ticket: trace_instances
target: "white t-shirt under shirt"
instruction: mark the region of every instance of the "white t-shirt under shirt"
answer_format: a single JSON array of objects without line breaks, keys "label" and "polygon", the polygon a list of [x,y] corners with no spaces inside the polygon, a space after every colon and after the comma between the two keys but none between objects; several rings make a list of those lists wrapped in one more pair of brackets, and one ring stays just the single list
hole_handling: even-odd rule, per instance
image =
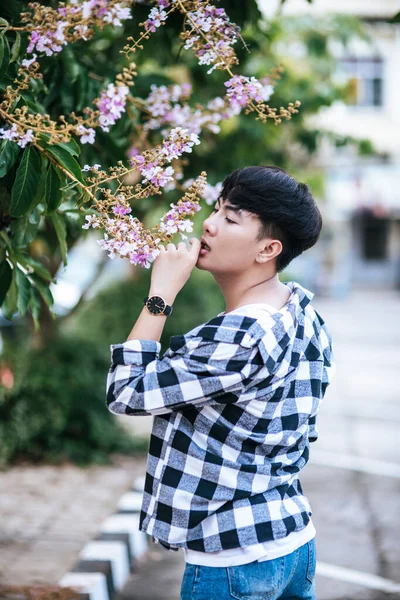
[{"label": "white t-shirt under shirt", "polygon": [[[292,532],[286,537],[279,539],[248,546],[214,552],[204,552],[194,551],[187,548],[183,548],[185,560],[188,563],[198,565],[216,567],[224,567],[241,565],[256,561],[260,562],[275,559],[289,554],[315,537],[316,531],[311,518],[306,527],[300,531],[296,532]],[[258,306],[261,305],[270,312],[279,312],[279,310],[268,304],[259,302]],[[241,307],[234,310],[240,310]]]},{"label": "white t-shirt under shirt", "polygon": [[201,552],[183,548],[186,562],[191,564],[215,567],[224,567],[241,565],[256,561],[261,562],[267,560],[271,560],[291,553],[315,537],[316,531],[311,519],[304,529],[298,532],[293,532],[283,538],[249,546],[242,548],[242,547],[214,552]]}]

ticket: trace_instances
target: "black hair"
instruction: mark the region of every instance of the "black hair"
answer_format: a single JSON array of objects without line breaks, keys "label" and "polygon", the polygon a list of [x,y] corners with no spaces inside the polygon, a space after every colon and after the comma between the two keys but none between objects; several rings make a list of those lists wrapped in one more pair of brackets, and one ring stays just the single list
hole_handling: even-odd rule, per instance
[{"label": "black hair", "polygon": [[322,227],[322,216],[308,186],[299,182],[282,168],[274,166],[251,166],[235,170],[224,179],[220,197],[234,205],[255,214],[262,223],[256,242],[266,237],[280,240],[283,248],[280,254],[276,258],[276,271],[280,273],[296,257],[316,244]]}]

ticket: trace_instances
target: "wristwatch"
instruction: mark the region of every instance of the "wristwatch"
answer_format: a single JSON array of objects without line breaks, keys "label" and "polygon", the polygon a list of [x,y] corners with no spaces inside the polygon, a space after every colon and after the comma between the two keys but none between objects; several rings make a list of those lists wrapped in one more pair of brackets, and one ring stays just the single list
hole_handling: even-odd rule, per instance
[{"label": "wristwatch", "polygon": [[156,295],[151,295],[153,296],[148,296],[144,298],[144,305],[148,312],[152,315],[156,316],[160,315],[169,316],[173,310],[172,306],[167,305],[166,301],[160,296]]}]

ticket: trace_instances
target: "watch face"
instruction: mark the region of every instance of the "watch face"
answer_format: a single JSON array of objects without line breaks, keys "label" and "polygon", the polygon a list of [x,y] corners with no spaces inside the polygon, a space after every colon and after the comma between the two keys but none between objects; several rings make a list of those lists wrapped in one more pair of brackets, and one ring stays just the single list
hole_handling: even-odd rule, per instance
[{"label": "watch face", "polygon": [[152,296],[147,302],[147,307],[149,311],[153,314],[159,314],[163,313],[165,307],[165,303],[163,299],[161,297],[157,296]]}]

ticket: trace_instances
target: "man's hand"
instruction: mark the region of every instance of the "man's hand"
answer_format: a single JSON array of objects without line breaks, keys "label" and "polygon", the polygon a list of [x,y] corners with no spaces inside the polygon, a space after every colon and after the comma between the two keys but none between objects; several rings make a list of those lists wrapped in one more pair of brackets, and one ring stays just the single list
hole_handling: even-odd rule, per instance
[{"label": "man's hand", "polygon": [[172,304],[176,296],[188,280],[193,269],[197,262],[201,246],[200,240],[196,238],[191,238],[189,248],[185,242],[180,242],[177,247],[173,243],[169,243],[166,248],[161,245],[160,252],[153,264],[152,270],[150,291],[149,295],[161,295],[170,304]]}]

